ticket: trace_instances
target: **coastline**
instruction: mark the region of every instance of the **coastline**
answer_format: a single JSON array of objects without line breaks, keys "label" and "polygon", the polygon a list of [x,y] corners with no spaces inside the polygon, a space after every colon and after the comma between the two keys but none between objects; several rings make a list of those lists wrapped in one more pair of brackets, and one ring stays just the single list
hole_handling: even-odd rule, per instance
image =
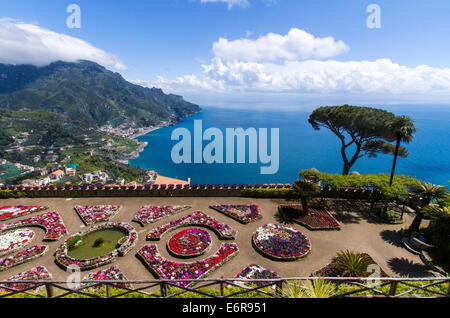
[{"label": "coastline", "polygon": [[[183,119],[182,117],[178,122],[168,121],[166,121],[159,125],[145,128],[140,132],[128,137],[130,139],[138,143],[139,145],[138,149],[127,156],[124,157],[117,161],[127,164],[129,164],[129,160],[133,160],[139,158],[141,152],[142,153],[148,145],[148,142],[140,142],[137,138],[148,134],[151,132],[167,127],[176,125],[180,123]],[[200,111],[196,113],[185,117],[190,117],[195,115],[201,112],[202,111]]]},{"label": "coastline", "polygon": [[167,125],[157,125],[159,126],[154,126],[146,128],[143,128],[143,131],[140,132],[135,134],[128,137],[129,139],[134,140],[139,137],[144,136],[153,131],[155,131],[162,128],[169,126]]}]

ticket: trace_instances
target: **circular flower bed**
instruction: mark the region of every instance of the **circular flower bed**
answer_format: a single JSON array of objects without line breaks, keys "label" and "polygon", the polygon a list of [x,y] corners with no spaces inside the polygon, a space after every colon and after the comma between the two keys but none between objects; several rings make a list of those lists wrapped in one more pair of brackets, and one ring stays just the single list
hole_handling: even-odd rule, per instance
[{"label": "circular flower bed", "polygon": [[305,256],[310,252],[311,248],[310,242],[302,232],[294,228],[276,224],[267,224],[257,229],[253,236],[253,243],[256,249],[263,255],[275,260],[284,261],[291,261],[296,260]]},{"label": "circular flower bed", "polygon": [[211,242],[211,238],[208,232],[202,229],[196,228],[192,229],[185,229],[173,235],[171,239],[167,242],[167,247],[170,253],[178,257],[193,257],[201,255],[205,253],[209,249]]},{"label": "circular flower bed", "polygon": [[[56,261],[62,268],[66,269],[71,266],[78,266],[82,271],[96,268],[115,261],[118,256],[123,256],[131,250],[135,246],[138,236],[137,232],[131,224],[120,222],[111,222],[107,223],[103,223],[93,227],[83,233],[79,232],[69,237],[56,251],[55,255]],[[126,239],[119,242],[120,246],[111,252],[100,256],[89,259],[82,259],[70,257],[68,253],[69,248],[67,243],[75,236],[84,236],[89,233],[105,229],[113,229],[116,228],[126,230],[127,234]]]}]

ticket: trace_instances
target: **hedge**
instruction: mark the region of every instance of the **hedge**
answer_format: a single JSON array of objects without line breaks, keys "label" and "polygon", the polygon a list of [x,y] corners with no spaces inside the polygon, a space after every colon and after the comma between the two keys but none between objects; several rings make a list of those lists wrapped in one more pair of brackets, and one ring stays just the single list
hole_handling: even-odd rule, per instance
[{"label": "hedge", "polygon": [[297,196],[292,188],[261,188],[259,189],[245,189],[241,190],[240,194],[244,197],[261,198],[296,198]]},{"label": "hedge", "polygon": [[0,190],[0,199],[18,198],[21,198],[26,197],[26,193],[17,191],[7,190]]}]

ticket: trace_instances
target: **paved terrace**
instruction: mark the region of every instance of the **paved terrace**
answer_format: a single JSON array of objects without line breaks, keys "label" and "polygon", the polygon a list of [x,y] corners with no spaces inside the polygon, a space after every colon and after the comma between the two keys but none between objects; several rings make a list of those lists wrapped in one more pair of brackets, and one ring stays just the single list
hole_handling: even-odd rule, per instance
[{"label": "paved terrace", "polygon": [[[427,277],[431,276],[419,258],[401,247],[396,231],[410,224],[412,216],[406,215],[406,223],[402,225],[377,224],[369,220],[360,212],[361,208],[353,207],[351,211],[337,207],[329,211],[341,224],[341,231],[311,231],[297,224],[290,224],[306,234],[312,245],[312,251],[306,258],[293,262],[276,262],[263,257],[252,247],[251,236],[259,226],[269,223],[280,223],[277,213],[277,205],[287,202],[280,199],[259,199],[236,197],[165,197],[126,197],[113,197],[109,198],[29,198],[0,200],[0,205],[44,205],[59,212],[70,235],[86,228],[74,209],[75,205],[122,205],[120,211],[110,220],[127,222],[133,225],[139,233],[139,240],[135,247],[124,257],[118,257],[116,262],[91,271],[96,271],[118,265],[129,280],[151,279],[155,278],[135,256],[139,248],[146,244],[157,244],[159,252],[169,260],[183,261],[168,255],[165,245],[171,234],[166,235],[158,242],[147,242],[145,237],[149,230],[197,210],[202,211],[222,222],[233,227],[239,231],[235,241],[240,249],[239,254],[224,266],[211,273],[207,278],[233,277],[247,265],[256,264],[275,271],[282,277],[308,276],[314,271],[326,265],[339,250],[348,249],[368,253],[377,261],[388,274],[394,276]],[[42,257],[0,273],[0,281],[36,266],[44,265],[52,273],[55,280],[65,280],[69,274],[55,264],[53,255],[56,249],[65,239],[55,242],[41,242],[45,231],[33,226],[36,236],[30,244],[41,244],[49,246],[49,251]],[[144,227],[131,220],[142,205],[190,205],[192,208]],[[208,207],[214,204],[257,204],[263,216],[259,221],[244,225]],[[208,230],[211,234],[212,244],[210,251],[206,254],[197,258],[190,259],[189,262],[211,256],[218,248],[221,242],[213,232]],[[26,216],[0,223],[6,223],[30,217]],[[82,277],[90,273],[83,272]]]}]

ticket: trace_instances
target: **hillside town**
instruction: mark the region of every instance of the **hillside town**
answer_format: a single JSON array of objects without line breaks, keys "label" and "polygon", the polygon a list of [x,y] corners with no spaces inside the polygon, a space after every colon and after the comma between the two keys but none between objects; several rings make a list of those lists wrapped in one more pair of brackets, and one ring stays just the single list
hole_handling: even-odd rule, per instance
[{"label": "hillside town", "polygon": [[[61,164],[55,163],[49,167],[43,168],[30,166],[17,163],[11,163],[4,159],[0,161],[0,180],[4,180],[13,174],[17,176],[38,175],[37,178],[24,179],[21,183],[26,186],[68,185],[81,184],[107,184],[134,185],[139,183],[134,180],[127,183],[124,178],[112,178],[106,171],[97,170],[87,173],[78,173],[77,169],[79,165],[78,163]],[[186,181],[167,177],[161,175],[151,169],[147,174],[143,184],[190,184],[190,178]]]}]

